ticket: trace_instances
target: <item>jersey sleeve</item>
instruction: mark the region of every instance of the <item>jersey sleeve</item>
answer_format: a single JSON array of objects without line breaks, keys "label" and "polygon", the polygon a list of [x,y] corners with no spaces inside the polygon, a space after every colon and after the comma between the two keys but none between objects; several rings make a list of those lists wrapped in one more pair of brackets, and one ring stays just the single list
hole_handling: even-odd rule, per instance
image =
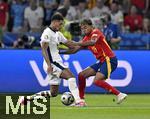
[{"label": "jersey sleeve", "polygon": [[91,40],[92,40],[96,42],[98,41],[98,40],[101,36],[101,32],[97,31],[98,30],[94,30],[91,36]]},{"label": "jersey sleeve", "polygon": [[68,41],[61,32],[58,32],[58,39],[60,43],[66,43]]},{"label": "jersey sleeve", "polygon": [[95,38],[96,41],[94,42],[99,43],[103,40],[105,39],[103,38],[105,38],[103,33],[100,31],[95,30],[97,31],[95,32],[93,32],[91,39],[92,37]]},{"label": "jersey sleeve", "polygon": [[50,33],[46,30],[48,29],[45,29],[41,36],[41,40],[40,43],[45,42],[50,42],[51,40]]},{"label": "jersey sleeve", "polygon": [[91,37],[91,40],[97,40],[99,38],[99,34],[97,33],[93,33]]}]

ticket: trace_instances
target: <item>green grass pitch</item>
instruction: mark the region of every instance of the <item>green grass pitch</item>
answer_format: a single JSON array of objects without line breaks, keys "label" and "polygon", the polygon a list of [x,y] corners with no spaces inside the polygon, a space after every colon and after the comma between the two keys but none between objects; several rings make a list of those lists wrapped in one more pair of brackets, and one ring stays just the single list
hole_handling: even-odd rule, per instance
[{"label": "green grass pitch", "polygon": [[[59,96],[55,98],[51,98],[46,105],[47,105],[48,109],[47,113],[43,115],[36,115],[32,113],[29,115],[25,114],[23,115],[19,114],[15,115],[12,114],[6,115],[6,105],[5,96],[7,95],[0,95],[0,119],[150,119],[150,94],[134,95],[136,94],[129,94],[128,98],[122,103],[123,104],[117,105],[114,101],[113,103],[113,98],[115,98],[115,96],[108,94],[87,94],[86,97],[86,101],[88,105],[87,107],[81,107],[83,108],[77,107],[68,107],[63,105],[60,100],[60,94]],[[12,97],[13,102],[16,103],[18,99],[18,95],[11,95]],[[49,101],[50,103],[50,108],[49,105]]]},{"label": "green grass pitch", "polygon": [[68,107],[61,104],[60,99],[60,94],[58,97],[50,99],[50,115],[51,119],[150,119],[150,95],[146,94],[147,95],[141,94],[143,95],[128,95],[128,97],[122,104],[118,105],[114,102],[113,103],[113,98],[115,98],[115,96],[106,94],[87,94],[86,97],[86,101],[88,105],[87,107],[81,107],[83,108],[77,107]]}]

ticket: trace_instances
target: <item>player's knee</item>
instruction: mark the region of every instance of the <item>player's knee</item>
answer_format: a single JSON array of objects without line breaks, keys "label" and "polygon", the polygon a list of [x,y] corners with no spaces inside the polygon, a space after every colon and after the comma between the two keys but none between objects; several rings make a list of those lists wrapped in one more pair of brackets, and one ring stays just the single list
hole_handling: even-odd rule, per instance
[{"label": "player's knee", "polygon": [[65,79],[74,78],[75,77],[72,72],[68,69],[64,69],[60,77]]},{"label": "player's knee", "polygon": [[54,97],[56,97],[58,94],[55,92],[51,92],[51,96]]},{"label": "player's knee", "polygon": [[99,85],[103,84],[104,80],[105,81],[107,80],[103,78],[99,78],[95,77],[93,83],[95,84],[99,84]]},{"label": "player's knee", "polygon": [[97,80],[101,80],[96,78],[96,76],[93,81],[94,82],[99,81]]},{"label": "player's knee", "polygon": [[69,72],[71,73],[68,73],[68,79],[70,78],[74,78],[76,77],[72,74],[74,73]]},{"label": "player's knee", "polygon": [[85,78],[85,76],[83,72],[81,72],[78,74],[79,80],[81,77]]},{"label": "player's knee", "polygon": [[93,83],[96,85],[98,85],[96,84],[102,85],[102,83],[103,81],[99,79],[94,79]]}]

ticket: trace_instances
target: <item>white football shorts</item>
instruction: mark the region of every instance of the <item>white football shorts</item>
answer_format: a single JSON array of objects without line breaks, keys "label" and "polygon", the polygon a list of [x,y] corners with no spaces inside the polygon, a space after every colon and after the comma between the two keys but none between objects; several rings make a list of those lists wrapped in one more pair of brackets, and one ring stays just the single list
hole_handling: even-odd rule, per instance
[{"label": "white football shorts", "polygon": [[55,62],[55,61],[52,63],[51,64],[53,68],[53,72],[50,74],[47,73],[47,64],[44,60],[43,67],[44,71],[46,72],[49,77],[50,81],[50,83],[49,81],[50,85],[60,85],[61,81],[61,80],[60,76],[63,70],[67,68],[69,68],[63,64],[63,63],[59,61],[60,62]]}]

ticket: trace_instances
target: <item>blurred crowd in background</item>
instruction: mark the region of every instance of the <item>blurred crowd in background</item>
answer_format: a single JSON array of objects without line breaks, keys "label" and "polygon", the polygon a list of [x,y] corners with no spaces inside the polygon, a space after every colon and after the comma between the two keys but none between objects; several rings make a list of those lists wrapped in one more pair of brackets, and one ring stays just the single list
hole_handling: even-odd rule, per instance
[{"label": "blurred crowd in background", "polygon": [[[119,45],[118,45],[121,40],[120,33],[127,33],[150,34],[150,0],[0,0],[0,47],[5,48],[5,42],[3,38],[4,34],[10,32],[17,35],[17,39],[16,37],[11,45],[12,48],[33,48],[32,45],[38,47],[36,41],[36,37],[25,34],[28,33],[39,34],[39,37],[45,27],[49,26],[51,17],[54,13],[59,12],[64,16],[65,20],[64,25],[61,31],[68,40],[73,40],[78,41],[82,36],[79,26],[79,21],[82,19],[87,19],[91,18],[95,27],[99,28],[104,33],[109,44],[113,44],[111,47],[114,49],[119,49]],[[60,46],[61,48],[65,48],[64,46]]]}]

